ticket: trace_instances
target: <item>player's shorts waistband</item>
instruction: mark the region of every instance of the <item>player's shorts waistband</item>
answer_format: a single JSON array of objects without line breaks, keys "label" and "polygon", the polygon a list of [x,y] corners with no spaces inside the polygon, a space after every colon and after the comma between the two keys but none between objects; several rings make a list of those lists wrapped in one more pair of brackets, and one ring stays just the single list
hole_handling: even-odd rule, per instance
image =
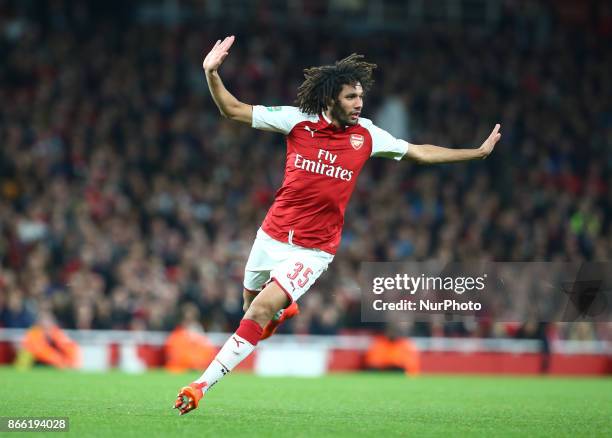
[{"label": "player's shorts waistband", "polygon": [[298,245],[294,243],[290,240],[289,235],[292,236],[293,232],[288,235],[288,241],[286,242],[281,241],[271,236],[267,233],[260,227],[257,232],[257,237],[265,240],[269,239],[279,243],[288,245],[292,247],[302,248],[307,250],[316,252],[334,257],[334,254],[328,252],[317,248],[313,248],[305,247]]}]

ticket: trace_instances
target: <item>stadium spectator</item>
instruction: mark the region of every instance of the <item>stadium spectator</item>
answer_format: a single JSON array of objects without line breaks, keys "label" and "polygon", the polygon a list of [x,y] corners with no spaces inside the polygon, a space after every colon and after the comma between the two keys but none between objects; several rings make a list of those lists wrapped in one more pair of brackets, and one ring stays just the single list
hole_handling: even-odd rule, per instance
[{"label": "stadium spectator", "polygon": [[6,294],[7,296],[6,303],[2,311],[2,326],[9,328],[27,328],[35,321],[35,315],[33,310],[31,301],[25,298],[22,291],[18,289],[8,290]]},{"label": "stadium spectator", "polygon": [[29,356],[33,362],[54,366],[58,368],[79,368],[81,360],[81,353],[78,344],[69,338],[67,334],[57,325],[52,314],[42,310],[36,324],[28,329],[22,342],[23,350],[19,354],[17,361],[22,365],[29,360],[23,356]]},{"label": "stadium spectator", "polygon": [[[540,373],[544,374],[549,372],[551,352],[550,342],[548,330],[549,330],[549,324],[544,322],[539,322],[532,317],[522,325],[517,331],[514,338],[521,339],[530,339],[537,340],[540,354]],[[585,324],[580,324],[577,326],[584,325]]]},{"label": "stadium spectator", "polygon": [[381,371],[395,371],[400,370],[404,372],[408,375],[416,375],[420,373],[420,356],[415,344],[407,338],[399,337],[397,328],[389,324],[384,335],[375,336],[365,355],[364,360],[366,369]]},{"label": "stadium spectator", "polygon": [[165,366],[168,371],[175,372],[182,372],[188,370],[192,370],[205,368],[214,357],[216,353],[216,349],[204,335],[199,319],[199,312],[196,306],[188,303],[182,306],[183,317],[180,325],[175,328],[166,340],[165,347],[166,362]]}]

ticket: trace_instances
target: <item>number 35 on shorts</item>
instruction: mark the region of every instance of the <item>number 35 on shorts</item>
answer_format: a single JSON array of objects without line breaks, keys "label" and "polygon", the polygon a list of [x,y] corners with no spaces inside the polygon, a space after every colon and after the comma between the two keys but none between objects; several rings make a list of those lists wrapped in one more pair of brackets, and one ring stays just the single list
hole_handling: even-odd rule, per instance
[{"label": "number 35 on shorts", "polygon": [[296,262],[292,270],[287,273],[287,278],[293,281],[297,279],[297,285],[301,288],[305,287],[309,280],[309,278],[313,271],[310,267],[304,268],[304,264],[300,263],[301,262]]}]

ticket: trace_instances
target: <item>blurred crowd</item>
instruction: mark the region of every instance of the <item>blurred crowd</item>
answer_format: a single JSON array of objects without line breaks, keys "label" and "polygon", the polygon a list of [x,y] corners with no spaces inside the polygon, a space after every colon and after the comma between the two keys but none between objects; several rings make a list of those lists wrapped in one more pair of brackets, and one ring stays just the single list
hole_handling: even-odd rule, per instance
[{"label": "blurred crowd", "polygon": [[[365,167],[347,211],[342,246],[329,270],[301,301],[301,315],[280,331],[299,333],[330,334],[376,327],[361,323],[358,271],[361,261],[478,260],[513,261],[603,261],[612,259],[612,9],[603,4],[583,23],[564,22],[546,2],[507,2],[500,21],[489,27],[442,27],[370,32],[347,26],[319,27],[297,21],[281,26],[268,24],[263,13],[241,26],[222,20],[186,20],[175,27],[139,19],[128,4],[120,12],[98,11],[94,2],[49,1],[36,8],[19,8],[19,2],[0,4],[0,327],[29,327],[41,312],[51,312],[64,328],[172,330],[180,320],[184,303],[195,303],[206,331],[234,331],[242,315],[242,278],[245,261],[258,228],[283,178],[285,151],[284,138],[222,119],[209,95],[201,68],[202,55],[222,36],[234,33],[238,38],[220,73],[227,87],[244,102],[256,104],[292,104],[305,67],[330,62],[357,51],[378,64],[375,87],[366,98],[364,115],[394,134],[411,142],[458,147],[478,147],[497,121],[502,125],[502,140],[487,161],[428,167],[373,158]],[[407,334],[504,336],[493,324],[419,323],[406,327]],[[560,337],[597,340],[598,327],[588,325],[559,326]]]}]

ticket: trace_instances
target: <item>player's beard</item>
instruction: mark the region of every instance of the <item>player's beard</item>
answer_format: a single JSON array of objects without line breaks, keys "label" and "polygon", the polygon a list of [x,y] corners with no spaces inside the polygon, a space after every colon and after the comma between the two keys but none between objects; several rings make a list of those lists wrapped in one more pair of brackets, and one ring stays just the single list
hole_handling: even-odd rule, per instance
[{"label": "player's beard", "polygon": [[345,112],[339,103],[335,103],[331,108],[330,113],[331,117],[339,122],[341,126],[345,126],[349,125],[352,126],[357,124],[359,120],[354,120],[354,121],[350,119],[350,112]]}]

